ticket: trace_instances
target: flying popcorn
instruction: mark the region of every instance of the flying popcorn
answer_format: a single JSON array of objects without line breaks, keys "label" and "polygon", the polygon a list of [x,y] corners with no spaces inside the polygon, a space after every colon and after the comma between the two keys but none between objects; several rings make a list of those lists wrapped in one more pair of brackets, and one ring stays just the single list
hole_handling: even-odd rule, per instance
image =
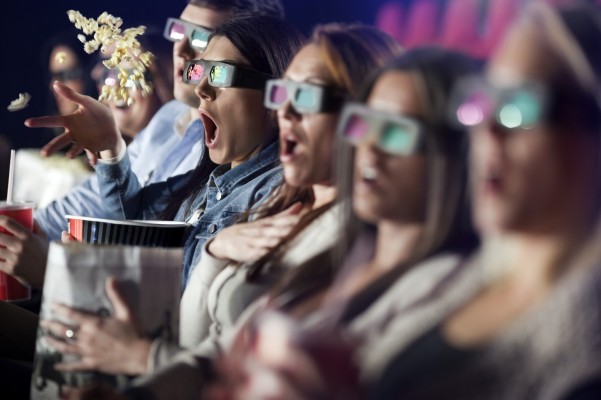
[{"label": "flying popcorn", "polygon": [[24,92],[26,93],[20,93],[18,98],[12,101],[11,102],[9,106],[7,107],[8,111],[15,112],[13,111],[18,111],[26,107],[27,107],[29,101],[31,97],[28,93]]},{"label": "flying popcorn", "polygon": [[58,52],[55,56],[55,61],[59,63],[60,64],[64,64],[64,61],[65,63],[67,57],[66,53],[61,51],[62,52]]},{"label": "flying popcorn", "polygon": [[[130,90],[141,90],[143,96],[151,95],[153,88],[152,83],[145,80],[145,73],[155,56],[150,52],[142,52],[140,44],[136,37],[145,33],[146,26],[142,26],[121,30],[123,20],[104,11],[97,19],[84,17],[79,11],[69,10],[67,13],[70,21],[84,34],[78,34],[78,39],[83,43],[85,51],[89,54],[99,51],[104,54],[108,53],[109,46],[114,45],[114,49],[109,59],[103,61],[104,66],[109,69],[117,68],[120,70],[119,79],[110,85],[105,84],[102,88],[99,98],[100,101],[107,100],[119,103],[132,104],[134,99],[130,97]],[[126,74],[125,64],[132,73]]]}]

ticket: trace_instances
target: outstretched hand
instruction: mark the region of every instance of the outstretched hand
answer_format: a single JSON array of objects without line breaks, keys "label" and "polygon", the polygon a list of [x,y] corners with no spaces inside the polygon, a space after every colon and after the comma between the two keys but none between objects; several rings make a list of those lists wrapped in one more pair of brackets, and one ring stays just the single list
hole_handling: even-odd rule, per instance
[{"label": "outstretched hand", "polygon": [[71,148],[67,154],[72,157],[84,149],[88,151],[88,158],[92,154],[100,153],[102,158],[110,158],[116,156],[121,149],[121,135],[109,107],[94,98],[80,94],[62,83],[55,81],[53,85],[54,91],[59,95],[77,104],[78,108],[73,113],[66,115],[46,116],[26,119],[25,126],[32,128],[46,127],[44,128],[62,127],[65,131],[46,144],[40,152],[45,156],[50,155],[70,144]]},{"label": "outstretched hand", "polygon": [[43,320],[40,325],[51,332],[54,337],[66,339],[60,340],[47,336],[48,343],[61,353],[76,355],[80,359],[70,362],[63,362],[56,365],[56,369],[65,371],[92,370],[113,374],[141,375],[147,372],[147,360],[151,344],[150,340],[143,337],[135,321],[135,316],[117,288],[117,281],[110,277],[106,283],[106,289],[107,295],[114,309],[114,315],[110,317],[101,317],[73,309],[61,304],[56,304],[53,309],[54,313],[62,319],[71,320],[74,326],[67,325],[56,320]]}]

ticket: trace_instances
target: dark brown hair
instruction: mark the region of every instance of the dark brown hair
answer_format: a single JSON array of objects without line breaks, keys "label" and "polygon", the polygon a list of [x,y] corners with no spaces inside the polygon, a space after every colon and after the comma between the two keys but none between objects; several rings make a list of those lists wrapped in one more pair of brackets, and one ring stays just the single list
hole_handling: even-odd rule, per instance
[{"label": "dark brown hair", "polygon": [[239,16],[243,14],[260,14],[283,18],[284,16],[284,9],[281,0],[188,0],[188,4],[199,7],[204,7],[232,13],[235,16]]},{"label": "dark brown hair", "polygon": [[[291,25],[282,19],[267,15],[245,15],[229,20],[215,29],[209,38],[209,42],[216,37],[226,37],[244,57],[252,69],[273,76],[281,76],[285,70],[293,56],[300,48],[304,42],[304,36]],[[197,166],[191,175],[185,188],[174,194],[173,198],[163,215],[163,219],[172,219],[181,207],[188,207],[186,214],[190,213],[191,199],[196,198],[208,180],[211,173],[217,166],[208,155],[208,149],[204,146],[203,153]],[[272,141],[277,139],[275,132],[278,125],[274,123],[268,139]]]}]

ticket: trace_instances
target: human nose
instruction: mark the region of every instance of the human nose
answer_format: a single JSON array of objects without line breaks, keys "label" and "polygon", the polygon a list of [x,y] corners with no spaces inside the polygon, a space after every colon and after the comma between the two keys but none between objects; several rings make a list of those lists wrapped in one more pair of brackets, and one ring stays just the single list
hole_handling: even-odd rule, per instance
[{"label": "human nose", "polygon": [[216,96],[215,88],[209,84],[208,79],[208,73],[201,80],[195,89],[195,94],[202,100],[209,100],[213,101]]},{"label": "human nose", "polygon": [[198,56],[202,52],[197,52],[191,45],[187,37],[184,38],[174,43],[174,51],[176,55],[187,61],[194,59],[199,58]]},{"label": "human nose", "polygon": [[295,122],[297,122],[302,119],[302,114],[296,111],[290,99],[287,99],[282,106],[278,109],[277,113],[279,118]]}]

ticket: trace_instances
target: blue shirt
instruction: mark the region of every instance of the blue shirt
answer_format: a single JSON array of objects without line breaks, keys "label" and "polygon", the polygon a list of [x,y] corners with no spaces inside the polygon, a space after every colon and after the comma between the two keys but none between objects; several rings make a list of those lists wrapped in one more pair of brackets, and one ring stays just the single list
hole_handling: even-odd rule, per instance
[{"label": "blue shirt", "polygon": [[[193,267],[198,264],[202,251],[202,245],[222,229],[235,223],[241,215],[270,194],[272,190],[280,184],[282,179],[282,170],[279,164],[278,143],[274,142],[267,146],[250,159],[232,169],[229,164],[219,166],[211,173],[207,182],[196,197],[185,202],[180,208],[175,219],[179,221],[188,221],[191,225],[185,234],[182,282],[185,287]],[[120,219],[158,219],[172,199],[174,194],[187,185],[192,172],[141,188],[131,171],[128,155],[116,164],[98,164],[96,170],[105,207],[111,214],[111,218]]]},{"label": "blue shirt", "polygon": [[[182,118],[190,116],[190,107],[179,101],[173,100],[163,105],[153,117],[149,123],[136,137],[127,150],[132,161],[131,167],[141,185],[164,180],[171,176],[182,174],[194,168],[197,164],[202,153],[202,142],[204,131],[200,120],[196,120],[189,124],[183,135],[177,133],[176,122]],[[61,232],[67,230],[67,222],[65,218],[67,214],[101,218],[110,218],[109,214],[105,209],[101,198],[97,177],[93,176],[74,188],[65,196],[36,211],[35,219],[51,240],[60,240]]]}]

